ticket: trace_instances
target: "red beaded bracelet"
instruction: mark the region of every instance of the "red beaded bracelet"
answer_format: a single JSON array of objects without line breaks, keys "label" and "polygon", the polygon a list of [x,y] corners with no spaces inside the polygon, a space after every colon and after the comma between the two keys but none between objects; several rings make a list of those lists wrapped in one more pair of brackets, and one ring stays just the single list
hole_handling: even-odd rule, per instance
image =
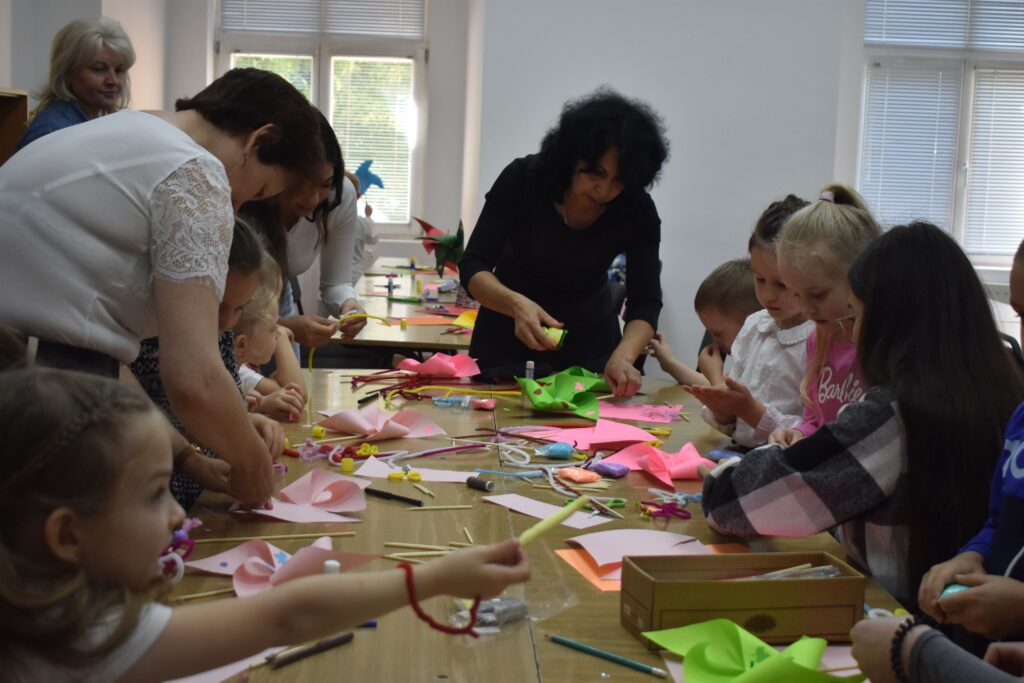
[{"label": "red beaded bracelet", "polygon": [[476,596],[470,610],[470,621],[466,626],[458,628],[445,625],[437,622],[423,610],[418,601],[415,592],[412,564],[402,562],[397,565],[405,571],[406,579],[406,584],[410,605],[416,615],[433,629],[437,630],[450,635],[468,635],[477,639],[479,635],[474,629],[477,619],[477,614],[481,601],[481,596]]}]

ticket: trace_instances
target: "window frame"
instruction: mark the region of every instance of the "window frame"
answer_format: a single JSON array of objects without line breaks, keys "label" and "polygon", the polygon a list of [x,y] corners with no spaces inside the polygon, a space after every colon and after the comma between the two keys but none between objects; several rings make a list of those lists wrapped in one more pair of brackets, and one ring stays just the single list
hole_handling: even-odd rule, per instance
[{"label": "window frame", "polygon": [[[960,64],[962,76],[957,118],[955,161],[951,215],[950,235],[963,247],[966,230],[966,201],[976,80],[975,76],[978,69],[1005,69],[1024,72],[1024,52],[943,47],[883,45],[863,43],[864,62],[860,110],[860,126],[857,144],[856,178],[859,191],[864,154],[864,145],[866,117],[868,69],[878,64],[907,64],[939,67],[945,65]],[[1012,264],[1013,256],[988,256],[967,253],[969,258],[985,282],[1004,282]]]},{"label": "window frame", "polygon": [[[413,101],[416,111],[415,139],[410,150],[410,166],[409,221],[404,223],[376,223],[378,234],[382,237],[406,238],[420,235],[421,231],[413,216],[421,215],[424,204],[427,118],[428,109],[427,74],[429,55],[427,16],[425,17],[424,36],[421,40],[324,34],[301,34],[218,30],[218,37],[215,47],[215,67],[217,76],[223,75],[230,67],[232,54],[241,53],[289,56],[309,56],[313,58],[312,81],[313,104],[331,120],[331,61],[333,57],[365,58],[388,57],[411,59],[413,63]],[[346,170],[356,170],[346,157]],[[362,198],[359,204],[360,213],[363,206]]]}]

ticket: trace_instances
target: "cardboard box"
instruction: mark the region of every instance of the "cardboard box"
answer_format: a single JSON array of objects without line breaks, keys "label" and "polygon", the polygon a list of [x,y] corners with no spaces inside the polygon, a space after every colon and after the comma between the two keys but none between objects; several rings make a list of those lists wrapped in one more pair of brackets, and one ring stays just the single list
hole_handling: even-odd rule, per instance
[{"label": "cardboard box", "polygon": [[[849,642],[849,630],[862,617],[866,578],[846,563],[825,552],[762,553],[640,557],[624,557],[621,590],[621,624],[651,649],[658,649],[641,632],[678,627],[718,618],[730,619],[768,643],[790,643],[804,635],[826,638],[831,641]],[[819,566],[828,564],[838,567],[844,575],[825,579],[788,579],[748,581],[730,581],[721,579],[755,575],[804,564]]]}]

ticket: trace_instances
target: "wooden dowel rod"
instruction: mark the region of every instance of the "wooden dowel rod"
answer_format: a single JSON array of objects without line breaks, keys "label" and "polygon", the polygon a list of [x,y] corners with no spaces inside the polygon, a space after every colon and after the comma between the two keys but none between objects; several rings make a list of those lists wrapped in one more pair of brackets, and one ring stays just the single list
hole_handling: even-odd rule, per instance
[{"label": "wooden dowel rod", "polygon": [[447,550],[448,548],[444,546],[425,544],[398,542],[386,542],[382,545],[386,547],[403,548],[417,550]]},{"label": "wooden dowel rod", "polygon": [[175,597],[171,597],[169,601],[178,602],[182,602],[219,596],[232,595],[235,593],[234,588],[224,588],[226,589],[221,589]]},{"label": "wooden dowel rod", "polygon": [[288,534],[245,536],[235,537],[213,538],[205,538],[193,539],[195,544],[236,542],[243,542],[253,540],[276,540],[299,539],[318,538],[326,536],[329,537],[348,537],[355,536],[356,532],[347,531],[345,532],[333,532],[311,533]]}]

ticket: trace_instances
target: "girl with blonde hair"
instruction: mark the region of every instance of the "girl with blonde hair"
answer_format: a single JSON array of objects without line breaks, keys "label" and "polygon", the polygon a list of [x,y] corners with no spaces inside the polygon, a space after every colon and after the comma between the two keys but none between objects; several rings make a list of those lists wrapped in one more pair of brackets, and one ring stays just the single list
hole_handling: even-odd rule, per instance
[{"label": "girl with blonde hair", "polygon": [[834,419],[843,405],[860,399],[866,388],[857,367],[856,349],[852,333],[853,319],[846,272],[862,250],[882,233],[880,227],[857,192],[842,183],[832,183],[823,188],[817,201],[795,213],[784,225],[777,247],[779,273],[783,280],[798,298],[803,314],[817,324],[807,341],[808,367],[800,389],[805,403],[803,420],[794,428],[778,428],[771,435],[772,442],[788,445],[813,433],[824,424]]},{"label": "girl with blonde hair", "polygon": [[52,132],[126,108],[130,100],[130,82],[128,72],[136,58],[132,43],[118,21],[102,16],[97,18],[84,18],[73,21],[65,26],[55,35],[51,50],[50,72],[48,83],[36,94],[39,102],[27,131],[17,146],[18,150],[37,139]]}]

